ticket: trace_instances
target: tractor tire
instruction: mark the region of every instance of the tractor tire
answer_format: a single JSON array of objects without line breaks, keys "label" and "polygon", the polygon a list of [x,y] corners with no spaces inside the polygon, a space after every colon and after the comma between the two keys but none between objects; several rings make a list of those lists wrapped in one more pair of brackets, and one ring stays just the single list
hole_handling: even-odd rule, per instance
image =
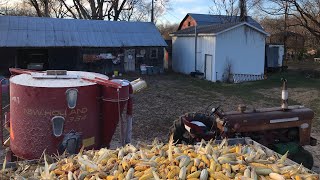
[{"label": "tractor tire", "polygon": [[288,158],[298,163],[298,164],[302,164],[300,163],[304,164],[302,165],[309,169],[312,169],[314,162],[312,154],[308,151],[306,150],[302,147],[301,147],[298,152],[293,154],[289,154]]},{"label": "tractor tire", "polygon": [[175,143],[181,144],[183,143],[188,144],[192,143],[191,137],[189,133],[185,128],[180,118],[176,120],[175,120],[170,130],[170,134],[173,135],[173,139]]},{"label": "tractor tire", "polygon": [[73,155],[71,154],[76,154],[77,152],[77,144],[76,139],[71,139],[67,141],[66,151],[67,153]]}]

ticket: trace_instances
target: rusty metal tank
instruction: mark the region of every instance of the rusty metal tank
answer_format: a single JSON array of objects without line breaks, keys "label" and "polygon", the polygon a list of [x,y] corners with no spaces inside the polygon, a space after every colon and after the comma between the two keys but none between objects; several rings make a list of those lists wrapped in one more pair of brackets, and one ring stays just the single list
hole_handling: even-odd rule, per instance
[{"label": "rusty metal tank", "polygon": [[10,136],[11,140],[10,147],[12,151],[17,157],[25,159],[36,159],[40,157],[45,150],[47,155],[67,150],[70,152],[76,151],[83,145],[86,149],[98,148],[100,145],[100,115],[101,115],[99,98],[101,98],[101,90],[99,85],[93,82],[85,81],[81,77],[90,78],[98,77],[106,79],[109,78],[104,75],[95,73],[75,71],[69,71],[63,75],[56,74],[52,75],[43,73],[19,74],[10,79]]},{"label": "rusty metal tank", "polygon": [[[103,134],[102,142],[103,146],[105,146],[109,147],[112,139],[112,137],[121,118],[121,115],[129,99],[129,90],[130,82],[126,80],[116,79],[114,79],[110,81],[121,85],[121,89],[117,89],[110,87],[104,86],[102,89],[102,118],[103,116],[102,125],[102,136]],[[120,132],[120,136],[125,133],[124,132]],[[125,128],[121,127],[120,128],[120,131],[124,129]],[[120,126],[123,126],[124,125],[120,123]]]}]

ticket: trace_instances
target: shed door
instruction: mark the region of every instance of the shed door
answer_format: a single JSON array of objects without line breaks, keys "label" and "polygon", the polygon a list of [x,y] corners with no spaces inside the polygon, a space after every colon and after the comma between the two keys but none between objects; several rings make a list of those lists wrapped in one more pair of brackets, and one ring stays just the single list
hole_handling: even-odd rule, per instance
[{"label": "shed door", "polygon": [[278,67],[279,52],[279,48],[277,47],[269,47],[267,53],[267,67]]},{"label": "shed door", "polygon": [[135,49],[127,49],[129,50],[125,50],[124,64],[124,68],[126,72],[129,71],[135,71]]},{"label": "shed door", "polygon": [[210,81],[212,81],[212,55],[206,54],[205,55],[205,78]]}]

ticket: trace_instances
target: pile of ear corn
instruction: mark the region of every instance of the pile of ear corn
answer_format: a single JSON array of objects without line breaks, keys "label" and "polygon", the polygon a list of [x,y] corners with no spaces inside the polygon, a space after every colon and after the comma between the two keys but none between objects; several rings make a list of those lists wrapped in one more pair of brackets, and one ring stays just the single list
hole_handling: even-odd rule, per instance
[{"label": "pile of ear corn", "polygon": [[275,154],[269,155],[260,147],[249,145],[240,145],[228,146],[226,139],[220,144],[216,144],[212,141],[208,142],[203,141],[196,145],[188,145],[174,144],[171,139],[168,145],[154,141],[152,145],[142,145],[138,148],[130,145],[114,150],[105,149],[84,151],[80,151],[79,154],[58,160],[56,163],[48,164],[46,160],[42,166],[38,166],[31,171],[26,168],[21,168],[25,170],[16,171],[10,174],[8,170],[3,169],[1,174],[8,178],[13,177],[17,178],[46,179],[87,180],[99,180],[103,179],[110,180],[123,179],[127,180],[132,179],[143,180],[152,179],[156,180],[163,179],[169,179],[182,180],[186,179],[193,180],[199,179],[204,180],[210,179],[221,180],[233,179],[238,180],[265,180],[269,179],[280,180],[290,179],[299,180],[315,180],[319,179],[319,175],[311,173],[301,165],[289,165],[285,163],[286,159],[286,154],[280,158]]}]

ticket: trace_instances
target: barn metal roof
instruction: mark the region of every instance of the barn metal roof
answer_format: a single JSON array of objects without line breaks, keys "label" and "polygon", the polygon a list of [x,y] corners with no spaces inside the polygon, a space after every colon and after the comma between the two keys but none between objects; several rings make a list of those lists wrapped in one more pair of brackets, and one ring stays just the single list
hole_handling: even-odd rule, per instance
[{"label": "barn metal roof", "polygon": [[[197,34],[202,34],[209,35],[207,34],[213,35],[217,35],[219,34],[227,31],[240,26],[245,25],[254,29],[266,35],[270,35],[268,33],[246,22],[234,22],[232,23],[219,24],[203,25],[197,26]],[[194,36],[195,32],[195,27],[190,27],[173,33],[171,34],[175,36],[184,35],[190,35]]]},{"label": "barn metal roof", "polygon": [[[197,22],[197,25],[201,25],[218,24],[231,23],[240,22],[240,16],[234,16],[218,15],[202,14],[188,13],[184,19],[190,16]],[[252,25],[262,30],[264,30],[262,26],[256,21],[249,16],[247,16],[247,22]],[[181,25],[181,23],[179,28],[180,30]]]},{"label": "barn metal roof", "polygon": [[11,16],[0,16],[0,47],[123,47],[146,46],[167,46],[167,45],[159,32],[153,23],[145,22],[135,22],[113,21],[91,20],[68,19],[46,18],[33,17]]}]

